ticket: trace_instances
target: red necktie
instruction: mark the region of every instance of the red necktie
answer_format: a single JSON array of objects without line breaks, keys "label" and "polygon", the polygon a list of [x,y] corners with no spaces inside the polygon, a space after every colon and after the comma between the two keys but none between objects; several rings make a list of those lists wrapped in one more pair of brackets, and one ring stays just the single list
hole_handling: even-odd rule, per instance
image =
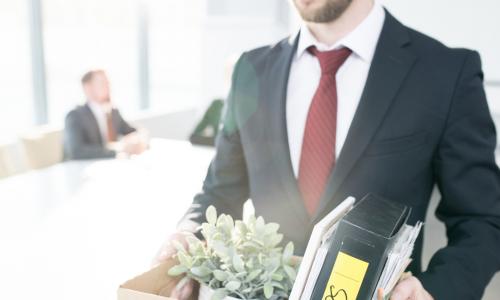
[{"label": "red necktie", "polygon": [[107,141],[108,143],[117,141],[116,140],[116,133],[113,125],[112,114],[111,112],[107,113],[106,113],[107,131]]},{"label": "red necktie", "polygon": [[321,197],[325,189],[328,178],[335,164],[335,150],[336,134],[337,112],[337,91],[335,75],[341,66],[352,52],[347,48],[343,48],[336,50],[320,52],[314,47],[309,47],[308,51],[318,58],[321,68],[321,74],[320,81],[310,106],[305,127],[301,154],[299,168],[298,180],[299,188],[303,198],[306,208],[310,215],[314,214],[318,206]]}]

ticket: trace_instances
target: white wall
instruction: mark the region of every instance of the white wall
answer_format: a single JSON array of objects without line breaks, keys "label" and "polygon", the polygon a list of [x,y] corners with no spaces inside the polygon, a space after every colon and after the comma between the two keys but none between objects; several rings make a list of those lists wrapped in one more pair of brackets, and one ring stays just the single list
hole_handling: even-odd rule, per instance
[{"label": "white wall", "polygon": [[[497,124],[497,129],[500,130],[500,87],[496,87],[488,86],[487,85],[486,92],[488,98],[490,109],[494,117],[497,121],[496,126]],[[500,141],[499,139],[499,143],[500,145]]]},{"label": "white wall", "polygon": [[130,119],[134,126],[147,129],[149,133],[150,137],[183,140],[187,140],[198,121],[197,117],[197,112],[195,108],[189,108],[176,111],[171,111],[160,113],[149,113],[149,112],[137,115],[135,117]]},{"label": "white wall", "polygon": [[284,0],[208,0],[206,18],[204,23],[202,61],[202,77],[203,81],[202,92],[204,103],[215,97],[225,97],[227,93],[224,68],[228,59],[232,56],[240,54],[244,51],[264,45],[274,43],[288,34],[288,15],[289,11],[288,2]]}]

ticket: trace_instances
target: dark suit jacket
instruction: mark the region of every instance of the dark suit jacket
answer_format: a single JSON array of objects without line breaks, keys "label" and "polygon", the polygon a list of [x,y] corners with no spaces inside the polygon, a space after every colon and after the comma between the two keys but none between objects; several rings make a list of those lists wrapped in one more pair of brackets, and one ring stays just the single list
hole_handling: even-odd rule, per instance
[{"label": "dark suit jacket", "polygon": [[298,255],[304,252],[313,225],[347,197],[352,195],[358,199],[371,192],[413,206],[410,223],[424,219],[433,187],[437,185],[442,196],[436,215],[446,224],[449,245],[435,253],[426,271],[421,273],[422,237],[418,240],[414,254],[415,259],[410,268],[435,299],[480,299],[485,287],[496,271],[500,269],[500,172],[495,160],[496,133],[484,92],[480,58],[478,53],[463,49],[451,49],[425,35],[404,26],[388,13],[375,53],[364,91],[345,142],[315,216],[309,217],[303,204],[291,166],[287,136],[285,115],[287,82],[292,58],[295,52],[297,40],[284,40],[275,45],[256,49],[243,54],[236,66],[223,128],[218,137],[216,155],[211,164],[203,186],[203,192],[197,195],[184,220],[204,221],[203,211],[210,205],[215,205],[219,212],[231,214],[235,218],[241,218],[243,202],[251,197],[257,214],[280,225],[286,241],[294,241]]},{"label": "dark suit jacket", "polygon": [[[111,158],[116,155],[115,151],[106,148],[99,129],[97,121],[89,106],[86,104],[77,107],[68,113],[65,120],[64,141],[64,156],[65,160],[91,159],[102,158]],[[135,128],[131,127],[122,117],[117,109],[112,109],[112,119],[114,127],[118,135],[126,135],[135,131]]]}]

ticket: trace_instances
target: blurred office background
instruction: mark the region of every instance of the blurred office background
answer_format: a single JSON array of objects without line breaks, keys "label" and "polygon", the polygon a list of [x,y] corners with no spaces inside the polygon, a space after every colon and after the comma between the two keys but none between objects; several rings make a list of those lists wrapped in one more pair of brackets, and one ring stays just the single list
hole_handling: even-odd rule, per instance
[{"label": "blurred office background", "polygon": [[[207,0],[162,1],[158,0],[68,0],[0,0],[0,28],[2,39],[0,94],[2,106],[0,113],[0,136],[3,143],[14,139],[35,126],[48,124],[55,127],[60,127],[68,110],[84,101],[79,81],[84,72],[93,68],[107,69],[111,80],[113,100],[128,118],[140,120],[152,116],[176,117],[174,113],[192,112],[181,116],[182,123],[172,128],[172,123],[151,123],[153,133],[167,137],[183,138],[188,133],[199,114],[213,98],[225,96],[227,88],[224,71],[227,60],[247,49],[276,41],[297,29],[299,21],[287,0]],[[400,20],[441,40],[451,46],[469,47],[479,50],[482,56],[491,109],[497,118],[500,113],[500,55],[500,40],[495,31],[500,21],[492,14],[500,8],[496,0],[482,0],[471,6],[467,1],[433,1],[385,0],[385,4]]]},{"label": "blurred office background", "polygon": [[[185,140],[213,98],[224,98],[227,92],[227,64],[245,50],[274,42],[297,31],[300,24],[291,4],[284,0],[0,0],[0,179],[0,208],[0,287],[7,283],[7,299],[26,299],[15,293],[29,281],[33,295],[52,295],[51,299],[102,299],[111,297],[119,283],[148,267],[148,261],[200,186],[213,149],[192,147]],[[100,67],[108,72],[112,87],[112,99],[129,121],[148,130],[153,140],[151,153],[130,161],[61,162],[61,132],[66,112],[85,101],[79,81],[85,71]],[[437,38],[450,46],[476,48],[482,55],[486,89],[492,113],[498,126],[500,122],[500,20],[496,14],[500,9],[500,2],[493,0],[464,1],[384,0],[385,7],[404,23]],[[444,230],[431,215],[427,228],[427,257],[445,243]],[[488,289],[485,299],[491,300],[500,298],[500,280],[497,276]],[[81,291],[82,282],[88,283],[87,291]],[[119,192],[109,190],[113,185]]]}]

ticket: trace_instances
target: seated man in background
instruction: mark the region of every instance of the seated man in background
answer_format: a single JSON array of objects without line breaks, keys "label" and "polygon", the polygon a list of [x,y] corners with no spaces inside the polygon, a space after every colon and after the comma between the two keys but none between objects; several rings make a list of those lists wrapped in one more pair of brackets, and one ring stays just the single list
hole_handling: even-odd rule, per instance
[{"label": "seated man in background", "polygon": [[[114,158],[119,154],[139,154],[144,151],[146,147],[137,134],[137,130],[128,124],[122,117],[117,109],[113,108],[110,97],[110,90],[108,78],[103,70],[94,70],[86,73],[81,79],[83,90],[87,100],[86,104],[77,107],[68,113],[65,120],[64,141],[64,154],[65,160],[80,159]],[[121,137],[121,143],[116,143],[119,137]]]}]

